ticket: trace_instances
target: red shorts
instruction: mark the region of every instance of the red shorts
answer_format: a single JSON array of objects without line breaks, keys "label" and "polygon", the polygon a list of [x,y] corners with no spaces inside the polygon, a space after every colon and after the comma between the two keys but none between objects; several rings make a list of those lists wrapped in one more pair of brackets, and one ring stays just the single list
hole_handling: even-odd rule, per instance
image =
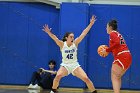
[{"label": "red shorts", "polygon": [[132,57],[130,52],[125,52],[127,53],[123,53],[118,55],[114,57],[114,61],[113,64],[117,64],[125,70],[127,70],[130,66],[132,62]]}]

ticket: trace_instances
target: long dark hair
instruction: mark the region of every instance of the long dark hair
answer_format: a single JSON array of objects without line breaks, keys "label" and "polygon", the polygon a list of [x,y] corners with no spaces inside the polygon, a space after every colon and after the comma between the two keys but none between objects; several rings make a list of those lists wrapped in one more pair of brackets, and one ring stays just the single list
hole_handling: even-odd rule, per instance
[{"label": "long dark hair", "polygon": [[70,34],[74,34],[71,32],[66,32],[62,39],[63,42],[67,41],[66,36],[67,38]]},{"label": "long dark hair", "polygon": [[112,27],[113,30],[117,31],[118,29],[117,21],[113,19],[114,20],[109,21],[108,24],[108,25]]}]

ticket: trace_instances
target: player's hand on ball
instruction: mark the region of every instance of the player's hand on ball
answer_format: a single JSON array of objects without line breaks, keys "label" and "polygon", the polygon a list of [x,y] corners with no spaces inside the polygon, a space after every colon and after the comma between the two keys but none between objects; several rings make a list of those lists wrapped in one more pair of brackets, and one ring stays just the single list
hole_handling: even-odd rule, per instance
[{"label": "player's hand on ball", "polygon": [[101,57],[105,57],[109,55],[108,54],[110,53],[106,52],[106,49],[109,47],[106,45],[100,45],[98,48],[97,53],[98,51],[98,53]]}]

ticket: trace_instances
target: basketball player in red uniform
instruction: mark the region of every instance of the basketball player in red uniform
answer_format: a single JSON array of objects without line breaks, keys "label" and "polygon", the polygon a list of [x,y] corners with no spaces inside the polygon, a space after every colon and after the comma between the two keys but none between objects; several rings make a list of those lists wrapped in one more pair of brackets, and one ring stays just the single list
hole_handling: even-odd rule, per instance
[{"label": "basketball player in red uniform", "polygon": [[107,28],[107,33],[108,33],[110,37],[109,44],[109,48],[104,51],[105,52],[112,52],[112,53],[114,57],[114,61],[112,65],[111,74],[112,83],[113,87],[114,93],[120,93],[121,83],[121,79],[124,74],[130,66],[132,61],[132,57],[130,52],[123,37],[122,36],[117,30],[117,21],[115,20],[110,20],[112,21],[108,22],[107,26],[106,30]]}]

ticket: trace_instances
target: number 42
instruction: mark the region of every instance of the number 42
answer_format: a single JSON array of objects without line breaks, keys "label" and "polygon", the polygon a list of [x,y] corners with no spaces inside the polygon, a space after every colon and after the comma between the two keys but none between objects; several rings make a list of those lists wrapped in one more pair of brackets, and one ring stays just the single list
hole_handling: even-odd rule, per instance
[{"label": "number 42", "polygon": [[66,58],[71,59],[73,59],[73,54],[68,54],[66,57]]}]

